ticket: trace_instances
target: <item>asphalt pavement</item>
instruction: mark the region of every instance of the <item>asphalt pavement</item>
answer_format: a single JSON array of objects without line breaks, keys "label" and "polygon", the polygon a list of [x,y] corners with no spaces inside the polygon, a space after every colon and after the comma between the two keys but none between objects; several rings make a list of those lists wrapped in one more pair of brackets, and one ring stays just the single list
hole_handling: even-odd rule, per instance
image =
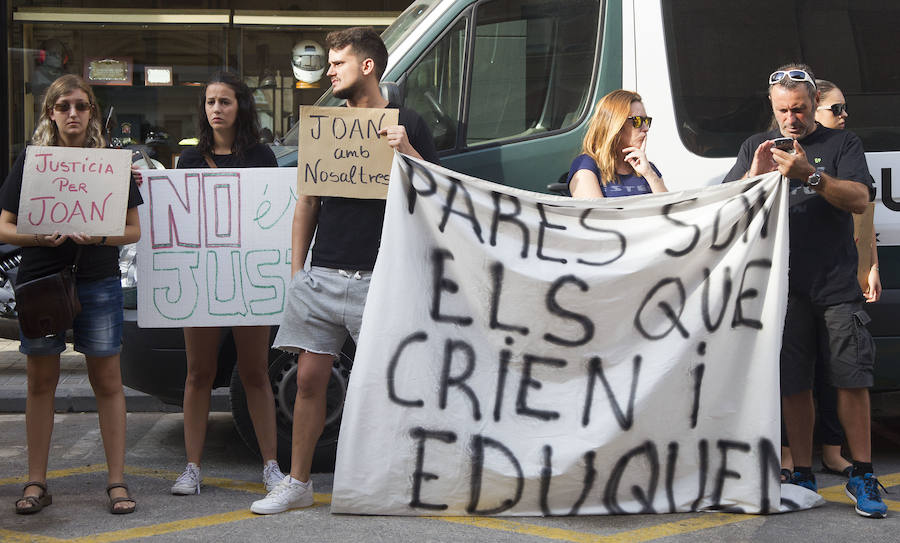
[{"label": "asphalt pavement", "polygon": [[15,515],[12,508],[25,480],[24,415],[0,413],[0,541],[36,541],[40,543],[138,541],[292,542],[307,541],[334,543],[363,542],[554,542],[603,543],[640,541],[679,542],[698,541],[711,542],[751,541],[788,543],[792,542],[897,541],[900,525],[900,449],[881,433],[875,439],[876,466],[889,494],[890,509],[888,519],[866,519],[855,514],[842,489],[845,478],[816,473],[826,505],[812,510],[767,516],[720,513],[559,517],[403,517],[330,514],[333,474],[314,474],[315,505],[272,516],[257,516],[249,511],[250,503],[264,495],[261,461],[241,444],[228,413],[212,413],[202,463],[203,486],[199,495],[171,496],[169,488],[184,466],[183,421],[179,413],[129,413],[126,456],[126,479],[138,504],[135,514],[111,516],[106,510],[104,457],[95,413],[61,413],[56,416],[48,477],[53,504],[34,516]]},{"label": "asphalt pavement", "polygon": [[[330,514],[333,474],[313,474],[317,500],[312,507],[271,516],[256,516],[248,510],[251,502],[263,496],[260,460],[241,443],[229,412],[212,412],[202,464],[204,484],[200,495],[175,497],[168,492],[171,485],[184,466],[183,419],[176,407],[164,405],[154,398],[126,388],[129,415],[126,454],[126,479],[139,506],[134,515],[114,516],[106,512],[104,454],[83,356],[69,349],[61,355],[61,371],[48,480],[54,503],[38,515],[24,516],[13,513],[13,502],[20,496],[27,465],[24,417],[26,378],[25,356],[18,352],[18,341],[0,339],[0,541],[36,541],[42,543],[116,541],[322,541],[335,543],[381,541],[527,542],[552,541],[591,542],[771,541],[790,542],[896,541],[900,526],[900,419],[876,421],[873,425],[873,452],[878,474],[888,490],[889,518],[875,521],[857,516],[843,493],[844,478],[816,473],[826,505],[809,511],[766,516],[713,513],[538,518],[454,517],[400,517],[337,515]],[[228,411],[227,389],[218,390],[213,409]]]}]

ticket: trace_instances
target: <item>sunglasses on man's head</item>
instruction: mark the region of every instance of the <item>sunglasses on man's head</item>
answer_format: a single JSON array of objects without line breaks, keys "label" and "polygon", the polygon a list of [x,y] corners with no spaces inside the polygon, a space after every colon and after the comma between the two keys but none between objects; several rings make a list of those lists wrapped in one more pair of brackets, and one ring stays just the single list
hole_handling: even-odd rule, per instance
[{"label": "sunglasses on man's head", "polygon": [[794,70],[788,70],[784,71],[780,70],[772,73],[769,78],[769,86],[773,85],[781,81],[786,77],[794,81],[801,82],[807,82],[811,84],[813,88],[817,88],[814,80],[808,73],[803,70],[796,69]]},{"label": "sunglasses on man's head", "polygon": [[647,128],[650,128],[652,120],[652,117],[636,116],[630,116],[625,119],[630,120],[634,128],[641,128],[642,124],[646,124]]},{"label": "sunglasses on man's head", "polygon": [[88,102],[79,101],[74,103],[65,102],[57,103],[53,105],[53,109],[58,112],[63,113],[68,112],[72,106],[78,111],[81,112],[87,111],[91,109],[92,105]]},{"label": "sunglasses on man's head", "polygon": [[847,103],[836,103],[829,106],[821,106],[817,107],[817,110],[830,110],[836,117],[841,115],[847,111]]}]

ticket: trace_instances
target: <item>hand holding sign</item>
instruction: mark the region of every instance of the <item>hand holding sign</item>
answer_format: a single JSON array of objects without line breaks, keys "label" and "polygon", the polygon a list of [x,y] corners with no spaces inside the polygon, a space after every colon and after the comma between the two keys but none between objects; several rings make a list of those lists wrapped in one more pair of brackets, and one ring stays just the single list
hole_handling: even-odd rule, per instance
[{"label": "hand holding sign", "polygon": [[381,130],[379,134],[386,137],[389,145],[394,149],[399,152],[421,158],[417,152],[410,143],[404,126],[399,124],[386,127]]}]

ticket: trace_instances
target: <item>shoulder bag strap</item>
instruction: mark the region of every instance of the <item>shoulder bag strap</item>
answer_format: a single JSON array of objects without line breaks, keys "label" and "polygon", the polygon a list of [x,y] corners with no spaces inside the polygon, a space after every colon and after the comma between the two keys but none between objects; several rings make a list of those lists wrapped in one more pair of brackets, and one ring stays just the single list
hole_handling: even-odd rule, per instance
[{"label": "shoulder bag strap", "polygon": [[73,275],[76,273],[78,264],[82,251],[82,246],[78,244],[76,254],[72,264],[71,268]]}]

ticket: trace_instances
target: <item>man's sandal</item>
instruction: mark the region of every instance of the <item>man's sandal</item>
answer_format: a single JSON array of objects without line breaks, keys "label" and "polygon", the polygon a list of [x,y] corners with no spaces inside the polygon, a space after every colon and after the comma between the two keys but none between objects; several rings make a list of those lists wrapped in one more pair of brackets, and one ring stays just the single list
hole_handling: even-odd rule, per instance
[{"label": "man's sandal", "polygon": [[[112,483],[107,486],[106,491],[109,498],[109,512],[112,514],[129,514],[134,512],[136,507],[136,501],[131,496],[129,492],[128,487],[125,483]],[[114,498],[110,496],[110,491],[116,488],[123,488],[127,496]],[[132,502],[131,507],[115,507],[117,503]]]},{"label": "man's sandal", "polygon": [[28,487],[35,486],[39,487],[41,491],[40,495],[36,496],[24,496],[15,501],[16,514],[31,514],[36,513],[52,503],[52,496],[47,493],[47,488],[46,484],[38,481],[32,481],[26,483],[23,489],[23,493]]}]

